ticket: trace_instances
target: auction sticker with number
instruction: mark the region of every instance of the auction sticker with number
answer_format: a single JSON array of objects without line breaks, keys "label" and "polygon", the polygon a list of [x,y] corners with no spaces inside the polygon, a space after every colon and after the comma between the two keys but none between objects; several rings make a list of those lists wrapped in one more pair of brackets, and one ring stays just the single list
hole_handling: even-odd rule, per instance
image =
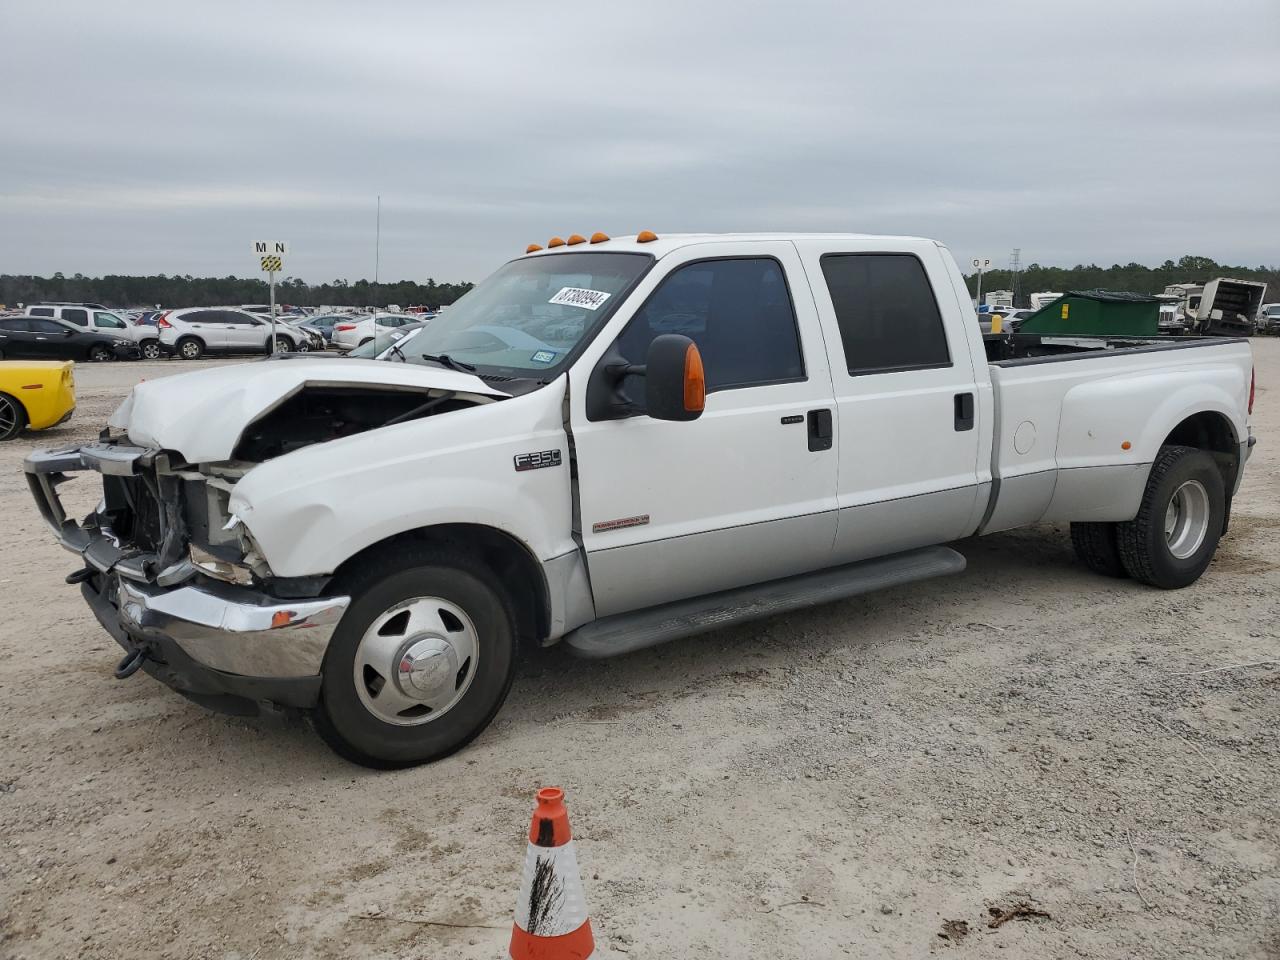
[{"label": "auction sticker with number", "polygon": [[560,304],[581,307],[593,311],[599,308],[610,297],[610,293],[581,288],[563,287],[548,302],[552,304]]}]

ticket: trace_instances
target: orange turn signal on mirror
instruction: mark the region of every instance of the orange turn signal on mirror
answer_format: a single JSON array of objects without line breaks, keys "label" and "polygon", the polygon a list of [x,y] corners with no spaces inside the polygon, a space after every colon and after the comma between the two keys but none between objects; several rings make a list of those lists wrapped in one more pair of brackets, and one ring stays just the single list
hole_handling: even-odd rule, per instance
[{"label": "orange turn signal on mirror", "polygon": [[575,234],[571,234],[567,241],[567,245],[577,245],[586,242],[586,238],[576,233]]},{"label": "orange turn signal on mirror", "polygon": [[551,238],[548,244],[548,248],[554,248],[564,246],[565,242],[561,237],[556,236]]},{"label": "orange turn signal on mirror", "polygon": [[594,244],[607,241],[611,238],[602,232],[596,231],[590,239],[590,243]]},{"label": "orange turn signal on mirror", "polygon": [[705,374],[699,350],[695,344],[690,343],[686,352],[684,374],[684,409],[689,412],[700,412],[704,410],[705,404]]},{"label": "orange turn signal on mirror", "polygon": [[535,243],[532,243],[527,246],[526,250],[526,254],[537,252],[543,250],[542,246]]},{"label": "orange turn signal on mirror", "polygon": [[656,234],[649,230],[641,230],[636,237],[636,242],[641,243],[645,243],[654,241],[658,239]]}]

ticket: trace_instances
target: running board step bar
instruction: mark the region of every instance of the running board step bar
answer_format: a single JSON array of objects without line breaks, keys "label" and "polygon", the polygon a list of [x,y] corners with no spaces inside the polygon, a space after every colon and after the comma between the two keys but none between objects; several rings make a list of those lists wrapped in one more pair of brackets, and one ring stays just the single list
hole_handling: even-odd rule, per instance
[{"label": "running board step bar", "polygon": [[783,579],[612,616],[585,625],[568,634],[563,641],[574,655],[589,659],[599,659],[623,654],[731,625],[802,609],[929,578],[962,572],[967,565],[964,557],[949,547],[934,546]]}]

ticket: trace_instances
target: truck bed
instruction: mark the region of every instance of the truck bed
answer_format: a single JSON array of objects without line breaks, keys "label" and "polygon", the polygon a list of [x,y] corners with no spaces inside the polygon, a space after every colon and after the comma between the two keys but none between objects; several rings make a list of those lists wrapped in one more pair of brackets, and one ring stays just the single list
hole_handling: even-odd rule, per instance
[{"label": "truck bed", "polygon": [[1219,430],[1222,450],[1243,457],[1249,429],[1245,420],[1253,363],[1246,339],[1180,337],[1136,339],[1016,336],[985,339],[993,390],[992,495],[980,532],[993,532],[1025,524],[1048,521],[1125,520],[1135,516],[1149,469],[1161,446],[1193,413],[1206,418],[1198,428]]}]

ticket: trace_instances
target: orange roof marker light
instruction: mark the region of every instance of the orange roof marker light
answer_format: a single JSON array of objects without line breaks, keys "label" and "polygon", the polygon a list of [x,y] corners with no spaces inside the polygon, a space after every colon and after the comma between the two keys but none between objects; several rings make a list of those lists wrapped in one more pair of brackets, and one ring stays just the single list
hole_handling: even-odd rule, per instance
[{"label": "orange roof marker light", "polygon": [[577,245],[586,242],[586,238],[576,233],[575,234],[571,234],[567,241],[568,245]]},{"label": "orange roof marker light", "polygon": [[543,250],[542,246],[535,243],[532,243],[527,246],[526,250],[526,254],[529,254]]},{"label": "orange roof marker light", "polygon": [[597,231],[590,237],[590,243],[594,244],[607,241],[611,238],[602,232]]},{"label": "orange roof marker light", "polygon": [[636,237],[636,242],[641,243],[656,241],[658,238],[656,234],[649,230],[641,230]]},{"label": "orange roof marker light", "polygon": [[561,238],[556,236],[550,239],[548,243],[548,248],[556,248],[565,245],[565,241]]}]

